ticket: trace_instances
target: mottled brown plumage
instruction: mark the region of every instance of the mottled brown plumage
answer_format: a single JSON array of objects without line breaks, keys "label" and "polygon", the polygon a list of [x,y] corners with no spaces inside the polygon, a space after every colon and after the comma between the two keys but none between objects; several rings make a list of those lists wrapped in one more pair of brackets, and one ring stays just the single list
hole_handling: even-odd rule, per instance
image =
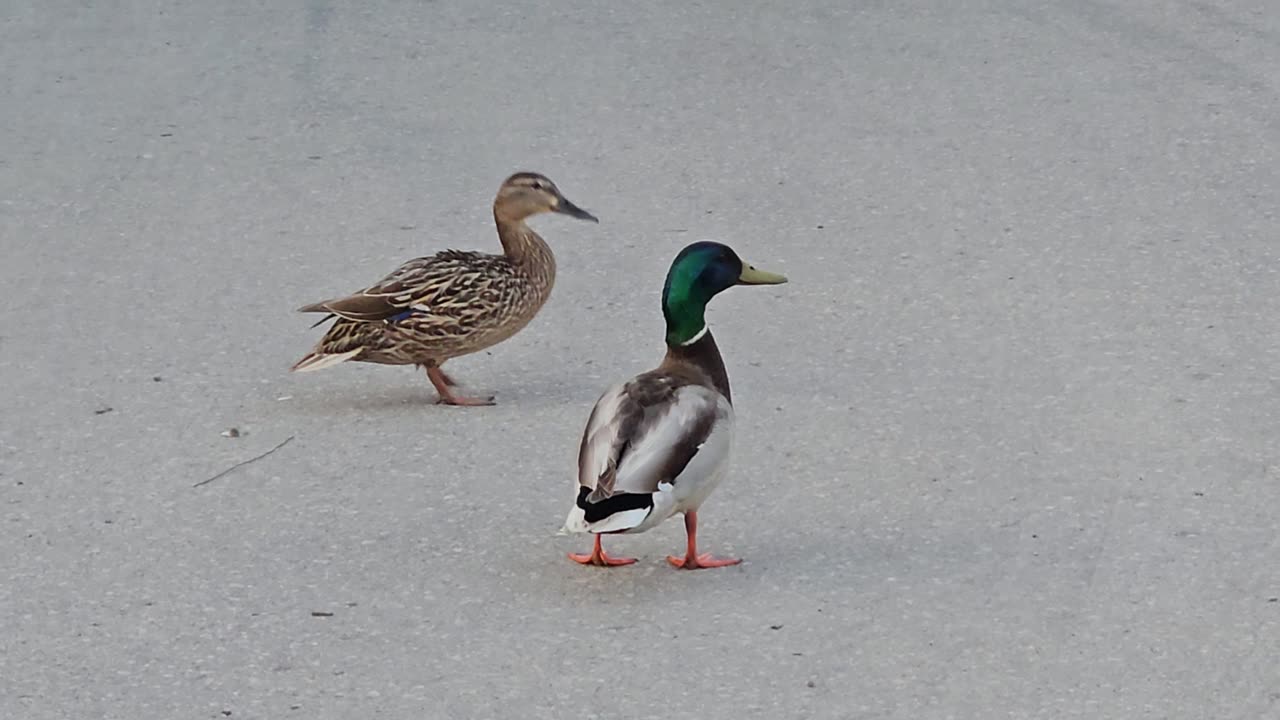
[{"label": "mottled brown plumage", "polygon": [[524,222],[527,217],[542,212],[557,212],[593,221],[597,219],[565,198],[548,178],[532,173],[517,173],[504,182],[494,202],[494,218],[504,253],[496,254],[450,250],[408,261],[374,285],[356,294],[301,307],[301,312],[324,312],[338,319],[313,350],[291,368],[297,371],[315,370],[348,360],[393,365],[415,364],[425,367],[443,402],[454,404],[490,404],[491,398],[463,398],[452,393],[453,381],[438,368],[446,360],[486,349],[514,335],[533,319],[549,297],[555,282],[556,264],[550,246]]}]

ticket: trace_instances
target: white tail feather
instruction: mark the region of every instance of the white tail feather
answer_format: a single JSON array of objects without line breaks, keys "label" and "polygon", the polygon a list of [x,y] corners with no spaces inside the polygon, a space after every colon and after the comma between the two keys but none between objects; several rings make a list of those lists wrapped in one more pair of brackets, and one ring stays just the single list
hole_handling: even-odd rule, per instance
[{"label": "white tail feather", "polygon": [[627,531],[642,525],[649,516],[652,508],[647,507],[628,510],[615,513],[595,523],[588,523],[585,519],[585,514],[583,510],[575,505],[571,510],[562,528],[556,534],[563,535],[584,533],[601,534],[618,533]]},{"label": "white tail feather", "polygon": [[606,534],[623,532],[634,529],[642,525],[649,517],[654,508],[644,507],[617,512],[598,522],[588,524],[588,532],[595,534]]},{"label": "white tail feather", "polygon": [[575,504],[571,509],[562,527],[557,533],[557,535],[565,535],[581,533],[585,533],[589,531],[588,525],[585,520],[585,512]]},{"label": "white tail feather", "polygon": [[313,354],[306,357],[301,360],[291,368],[292,371],[301,372],[315,371],[345,362],[362,352],[362,347],[347,352],[332,354]]}]

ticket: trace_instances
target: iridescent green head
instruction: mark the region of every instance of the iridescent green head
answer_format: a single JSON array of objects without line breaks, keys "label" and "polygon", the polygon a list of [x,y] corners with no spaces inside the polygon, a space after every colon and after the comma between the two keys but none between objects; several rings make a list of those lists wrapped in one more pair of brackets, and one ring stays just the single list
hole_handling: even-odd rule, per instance
[{"label": "iridescent green head", "polygon": [[667,276],[663,293],[663,311],[667,326],[666,342],[671,346],[690,345],[705,334],[706,326],[704,316],[707,303],[717,294],[735,285],[760,285],[785,283],[787,278],[777,274],[758,270],[741,260],[731,248],[716,242],[700,241],[686,247],[675,257]]}]

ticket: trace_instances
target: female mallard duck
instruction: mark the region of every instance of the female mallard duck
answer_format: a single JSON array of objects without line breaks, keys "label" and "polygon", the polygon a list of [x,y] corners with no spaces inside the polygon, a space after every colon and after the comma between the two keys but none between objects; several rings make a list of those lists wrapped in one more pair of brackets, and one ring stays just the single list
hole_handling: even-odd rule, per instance
[{"label": "female mallard duck", "polygon": [[644,532],[677,513],[684,513],[688,549],[683,557],[668,556],[669,563],[688,570],[737,564],[740,559],[720,559],[696,552],[697,510],[725,475],[731,446],[733,412],[729,383],[722,357],[703,317],[710,298],[734,285],[784,284],[786,277],[747,266],[728,246],[712,242],[697,242],[683,249],[673,261],[665,282],[662,303],[666,324],[667,355],[657,368],[608,389],[597,402],[589,418],[580,446],[577,497],[561,532],[596,534],[592,553],[568,556],[579,563],[605,566],[633,564],[634,558],[614,558],[603,553],[600,534]]},{"label": "female mallard duck", "polygon": [[324,312],[338,319],[312,351],[291,367],[295,371],[319,370],[348,360],[391,365],[418,365],[424,367],[443,404],[456,405],[492,405],[493,397],[466,397],[455,393],[456,382],[439,367],[447,360],[486,349],[510,337],[527,325],[549,298],[555,279],[556,265],[550,246],[524,222],[530,216],[551,211],[598,223],[598,219],[565,198],[552,181],[540,174],[524,172],[511,175],[498,190],[492,210],[504,252],[500,255],[450,250],[408,261],[373,286],[354,295],[304,306],[300,312]]}]

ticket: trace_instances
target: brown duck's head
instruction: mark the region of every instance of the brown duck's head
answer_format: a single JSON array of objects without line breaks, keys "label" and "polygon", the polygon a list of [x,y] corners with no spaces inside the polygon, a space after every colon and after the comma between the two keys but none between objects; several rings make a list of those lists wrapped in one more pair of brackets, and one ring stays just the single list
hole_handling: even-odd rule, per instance
[{"label": "brown duck's head", "polygon": [[514,221],[521,221],[533,215],[548,212],[561,213],[575,218],[598,222],[596,217],[567,199],[550,179],[538,173],[520,172],[509,177],[500,188],[494,202],[494,213],[499,220]]}]

